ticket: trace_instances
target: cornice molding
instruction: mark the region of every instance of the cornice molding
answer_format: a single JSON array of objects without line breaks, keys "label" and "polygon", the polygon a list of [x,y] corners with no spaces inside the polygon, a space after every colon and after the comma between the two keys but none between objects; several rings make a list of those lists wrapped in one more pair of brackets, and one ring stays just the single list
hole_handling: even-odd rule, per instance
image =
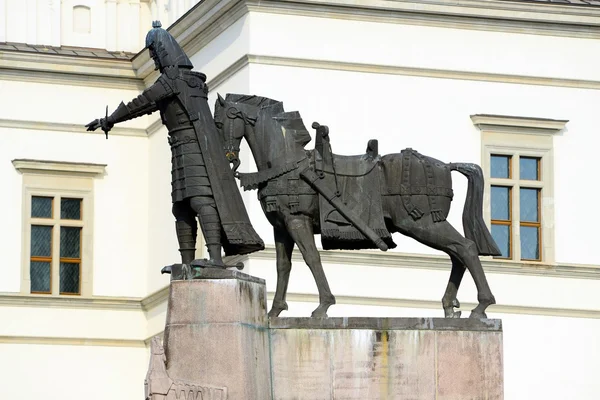
[{"label": "cornice molding", "polygon": [[16,159],[11,161],[15,168],[22,173],[33,173],[56,174],[72,174],[81,176],[94,177],[105,173],[106,164],[93,164],[89,163],[67,162],[43,160],[21,159]]},{"label": "cornice molding", "polygon": [[54,337],[32,336],[18,336],[0,335],[0,343],[5,344],[43,345],[81,346],[92,346],[113,347],[144,348],[148,346],[144,340],[120,339],[92,338],[70,337]]},{"label": "cornice molding", "polygon": [[[550,78],[521,75],[490,73],[414,67],[359,63],[319,60],[285,57],[267,56],[250,54],[242,58],[247,58],[247,62],[251,64],[282,66],[305,68],[322,69],[365,73],[412,76],[443,79],[452,79],[514,84],[577,88],[600,90],[600,81],[559,78]],[[239,69],[246,65],[242,65]]]},{"label": "cornice molding", "polygon": [[88,298],[76,296],[62,296],[36,295],[31,295],[11,293],[0,293],[0,306],[23,307],[60,308],[81,308],[99,310],[120,310],[141,311],[141,300],[137,298],[103,297],[94,297]]},{"label": "cornice molding", "polygon": [[160,305],[166,302],[168,298],[169,292],[169,285],[168,285],[152,293],[146,297],[141,300],[140,304],[143,311],[147,312]]},{"label": "cornice molding", "polygon": [[[340,304],[370,306],[404,308],[413,308],[435,310],[442,314],[441,303],[438,301],[414,299],[388,298],[364,296],[358,296],[336,295],[336,304]],[[576,318],[583,318],[600,319],[600,310],[572,309],[560,308],[507,305],[496,304],[488,308],[489,313],[521,314]],[[298,293],[291,291],[286,294],[286,300],[290,302],[297,302],[319,304],[319,294]],[[461,302],[461,308],[468,314],[470,310],[476,307],[477,303]],[[269,308],[274,296],[274,291],[267,291],[267,298]],[[163,302],[166,302],[168,297],[168,286],[155,293],[165,293]]]},{"label": "cornice molding", "polygon": [[[421,269],[449,271],[451,266],[449,258],[445,256],[412,254],[393,252],[359,251],[361,252],[320,250],[321,262],[328,264],[370,266],[376,267],[395,268]],[[600,280],[600,266],[594,265],[562,264],[547,264],[536,262],[523,262],[499,260],[494,260],[489,257],[481,257],[482,265],[486,273],[548,277],[556,277],[572,279],[585,279]],[[231,262],[237,262],[245,259],[258,260],[276,260],[276,252],[274,246],[268,245],[265,250],[245,256],[232,257]],[[299,263],[304,263],[301,253],[297,251],[292,254],[292,262]]]},{"label": "cornice molding", "polygon": [[437,0],[433,1],[401,0],[390,1],[372,0],[362,1],[340,0],[247,0],[248,9],[255,12],[289,14],[327,18],[339,18],[372,22],[383,22],[454,28],[543,35],[589,38],[600,38],[600,7],[575,7],[569,5],[527,2],[513,2],[494,0]]},{"label": "cornice molding", "polygon": [[492,131],[506,133],[516,133],[553,135],[563,131],[566,127],[568,120],[560,120],[526,117],[494,115],[482,114],[470,115],[470,117],[474,125],[483,131]]},{"label": "cornice molding", "polygon": [[74,57],[52,54],[6,51],[0,50],[0,79],[52,84],[58,84],[82,86],[135,90],[144,90],[143,81],[137,78],[130,60],[114,59],[101,59],[86,57]]},{"label": "cornice molding", "polygon": [[[560,317],[600,319],[600,310],[570,309],[537,307],[525,306],[501,305],[490,305],[486,312],[491,318],[495,318],[495,314],[522,314]],[[441,318],[444,315],[439,301],[407,299],[399,299],[372,297],[365,297],[336,295],[336,304],[358,305],[388,307],[429,309],[438,310]],[[305,302],[319,304],[319,294],[289,293],[285,296],[287,301],[300,302]],[[461,309],[466,313],[465,317],[467,317],[471,310],[478,305],[474,303],[461,302]],[[271,303],[274,293],[269,292],[268,301]]]},{"label": "cornice molding", "polygon": [[[344,62],[338,61],[315,60],[299,58],[268,56],[253,54],[249,54],[241,57],[216,76],[207,82],[211,91],[250,64],[289,67],[318,69],[375,74],[398,75],[442,79],[452,79],[511,84],[534,85],[538,86],[561,87],[600,90],[600,81],[537,77],[516,75],[448,70],[425,68]],[[541,121],[543,119],[534,119]]]},{"label": "cornice molding", "polygon": [[[86,130],[83,124],[63,123],[51,122],[18,120],[6,119],[0,118],[0,128],[34,130],[53,131],[58,132],[87,134],[98,135],[99,133]],[[152,124],[148,129],[126,128],[116,126],[111,129],[109,135],[118,136],[147,137],[152,126]],[[104,134],[101,130],[99,134]]]}]

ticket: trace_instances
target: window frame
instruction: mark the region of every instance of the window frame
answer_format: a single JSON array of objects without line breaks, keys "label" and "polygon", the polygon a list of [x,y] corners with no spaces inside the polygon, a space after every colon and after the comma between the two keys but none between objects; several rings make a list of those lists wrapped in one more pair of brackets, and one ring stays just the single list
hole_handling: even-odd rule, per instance
[{"label": "window frame", "polygon": [[[549,168],[544,174],[545,165],[550,158],[550,150],[544,150],[509,146],[511,147],[486,144],[484,148],[484,157],[487,157],[487,162],[483,163],[484,175],[486,182],[484,192],[484,201],[489,211],[489,217],[484,213],[484,218],[490,225],[497,222],[491,219],[491,186],[509,187],[510,253],[509,257],[493,257],[496,259],[529,262],[545,262],[545,253],[553,259],[552,249],[545,249],[544,242],[544,232],[545,220],[548,216],[543,209],[547,206],[543,200],[549,190],[549,183],[544,181],[544,176],[551,176]],[[522,259],[520,232],[522,226],[532,226],[539,227],[539,253],[540,259]],[[520,197],[520,189],[535,189],[539,191],[538,200],[538,224],[521,220]],[[510,156],[510,173],[509,178],[491,178],[491,156]],[[538,158],[538,180],[528,180],[520,179],[520,157]]]},{"label": "window frame", "polygon": [[[104,174],[105,165],[31,160],[13,160],[13,166],[23,174],[22,195],[22,244],[21,293],[39,296],[67,296],[92,297],[93,260],[94,176]],[[31,225],[40,225],[53,226],[51,255],[52,259],[51,268],[51,280],[50,293],[32,292],[30,271]],[[80,294],[60,293],[60,227],[81,227],[80,242]],[[52,218],[37,218],[31,217],[32,196],[53,197],[53,213]],[[70,198],[81,199],[81,220],[60,219],[60,198]]]},{"label": "window frame", "polygon": [[[491,186],[505,186],[511,188],[511,258],[493,257],[499,261],[538,264],[555,264],[554,199],[554,151],[553,136],[564,130],[567,120],[559,120],[479,114],[471,116],[473,123],[481,132],[481,164],[484,174],[484,219],[491,230]],[[540,246],[540,260],[521,259],[521,241],[520,230],[522,222],[520,217],[520,188],[534,188],[540,190],[538,216],[540,220],[539,238]],[[511,157],[511,178],[491,178],[491,155],[503,155]],[[539,181],[520,180],[520,157],[532,157],[539,158]]]}]

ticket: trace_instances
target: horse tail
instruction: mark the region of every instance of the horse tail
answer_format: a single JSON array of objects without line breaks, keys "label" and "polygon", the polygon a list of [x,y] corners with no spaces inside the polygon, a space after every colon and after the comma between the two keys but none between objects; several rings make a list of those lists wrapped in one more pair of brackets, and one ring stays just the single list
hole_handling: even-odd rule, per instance
[{"label": "horse tail", "polygon": [[448,165],[451,171],[457,171],[468,178],[468,189],[463,214],[463,225],[465,237],[473,241],[476,245],[478,250],[478,254],[486,256],[499,256],[501,253],[483,219],[483,202],[484,180],[482,169],[479,165],[470,163],[450,163]]}]

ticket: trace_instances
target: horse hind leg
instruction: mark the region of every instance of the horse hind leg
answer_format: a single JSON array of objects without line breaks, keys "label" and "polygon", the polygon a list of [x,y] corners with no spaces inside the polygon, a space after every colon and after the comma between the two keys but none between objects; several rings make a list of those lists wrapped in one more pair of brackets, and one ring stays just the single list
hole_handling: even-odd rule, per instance
[{"label": "horse hind leg", "polygon": [[322,265],[319,253],[314,240],[314,234],[311,219],[305,216],[299,215],[290,215],[286,221],[286,225],[288,232],[300,250],[306,263],[310,269],[318,288],[320,304],[313,312],[311,316],[320,318],[327,317],[327,311],[330,306],[336,303],[335,298],[332,294],[327,281]]},{"label": "horse hind leg", "polygon": [[471,311],[470,318],[487,318],[485,311],[489,305],[495,304],[495,299],[490,289],[483,269],[479,258],[476,244],[472,241],[461,236],[448,221],[443,221],[435,223],[426,217],[402,228],[401,231],[422,243],[445,252],[452,257],[454,257],[468,269],[475,283],[478,293],[478,305]]},{"label": "horse hind leg", "polygon": [[455,308],[460,308],[460,303],[456,297],[465,271],[465,267],[456,256],[451,256],[452,266],[451,274],[449,280],[442,302],[443,307],[446,318],[460,318],[461,314],[461,311],[455,311]]},{"label": "horse hind leg", "polygon": [[288,309],[286,301],[286,296],[290,273],[291,271],[291,258],[294,246],[294,242],[291,236],[283,229],[274,228],[274,235],[276,251],[277,273],[277,286],[271,309],[268,314],[269,317],[277,317],[283,311]]}]

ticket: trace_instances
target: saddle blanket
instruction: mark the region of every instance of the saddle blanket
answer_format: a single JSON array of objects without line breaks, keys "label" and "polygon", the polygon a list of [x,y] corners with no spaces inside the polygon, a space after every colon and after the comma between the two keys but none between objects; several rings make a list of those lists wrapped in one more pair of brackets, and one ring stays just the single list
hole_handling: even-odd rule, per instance
[{"label": "saddle blanket", "polygon": [[[369,160],[359,157],[349,160],[347,156],[335,156],[336,164],[340,166],[337,172],[337,185],[342,201],[383,240],[391,248],[397,247],[384,223],[380,188],[380,170],[376,161]],[[319,195],[321,238],[323,249],[328,250],[337,250],[377,249],[376,245],[359,231],[347,220],[323,196]],[[330,165],[323,172],[326,185],[336,191],[336,179]],[[348,168],[342,165],[350,163],[363,164]],[[338,164],[338,157],[345,159]]]}]

